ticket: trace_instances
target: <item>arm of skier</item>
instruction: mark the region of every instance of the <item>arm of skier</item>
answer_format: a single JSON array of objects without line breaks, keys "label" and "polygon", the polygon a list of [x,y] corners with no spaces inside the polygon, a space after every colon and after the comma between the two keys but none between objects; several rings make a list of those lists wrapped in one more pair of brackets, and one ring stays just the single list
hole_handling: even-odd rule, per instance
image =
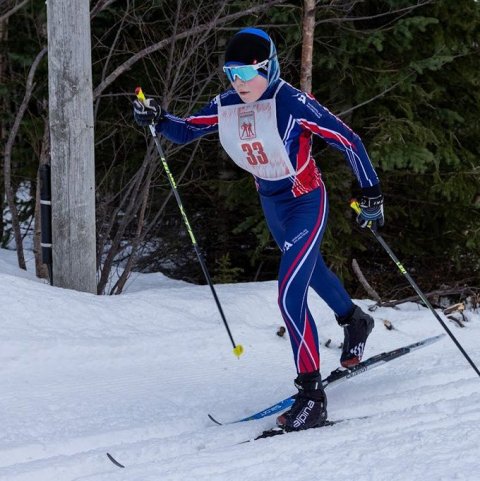
[{"label": "arm of skier", "polygon": [[175,116],[165,111],[155,128],[157,132],[164,136],[169,140],[178,144],[185,144],[204,136],[218,131],[218,113],[217,104],[215,99],[195,114],[183,119]]},{"label": "arm of skier", "polygon": [[331,146],[339,150],[343,153],[359,183],[361,188],[373,194],[380,194],[379,180],[374,168],[363,144],[359,136],[354,132],[336,116],[323,106],[311,95],[303,94],[304,103],[297,118],[297,122],[305,129],[320,137]]},{"label": "arm of skier", "polygon": [[360,137],[336,116],[318,102],[313,96],[304,93],[298,96],[297,111],[297,121],[304,129],[308,130],[322,138],[328,144],[342,152],[347,160],[362,189],[362,196],[360,200],[361,211],[357,217],[357,221],[361,227],[375,227],[384,225],[383,198],[378,177]]}]

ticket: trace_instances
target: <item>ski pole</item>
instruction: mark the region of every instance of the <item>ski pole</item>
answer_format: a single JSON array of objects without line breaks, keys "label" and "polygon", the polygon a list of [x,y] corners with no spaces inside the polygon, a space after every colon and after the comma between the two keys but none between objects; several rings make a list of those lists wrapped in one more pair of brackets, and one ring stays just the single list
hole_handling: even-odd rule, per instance
[{"label": "ski pole", "polygon": [[[404,267],[400,262],[386,242],[376,230],[372,228],[371,222],[369,222],[367,226],[384,249],[396,265],[400,271],[406,278],[423,302],[430,310],[442,326],[449,336],[477,374],[480,377],[480,371],[455,337],[432,306],[426,297]],[[354,198],[350,203],[351,208],[358,214],[361,212],[360,205]]]},{"label": "ski pole", "polygon": [[[186,228],[188,232],[198,259],[205,277],[210,288],[225,327],[233,347],[233,352],[238,358],[242,355],[244,350],[243,346],[235,343],[212,281],[200,251],[195,237],[181,200],[176,184],[175,180],[170,170],[153,123],[149,125],[149,127],[157,149],[162,164],[170,184],[182,216]],[[144,103],[146,99],[140,86],[135,89],[135,94],[140,102]]]}]

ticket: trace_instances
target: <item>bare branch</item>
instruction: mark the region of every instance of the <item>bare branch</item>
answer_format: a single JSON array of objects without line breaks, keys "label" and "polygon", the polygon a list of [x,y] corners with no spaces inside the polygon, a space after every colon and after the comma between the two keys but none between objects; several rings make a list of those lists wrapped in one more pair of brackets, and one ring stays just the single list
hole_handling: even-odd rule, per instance
[{"label": "bare branch", "polygon": [[30,69],[27,79],[25,94],[16,116],[5,147],[4,156],[4,183],[7,201],[11,213],[12,221],[12,229],[14,232],[18,262],[20,268],[26,270],[26,267],[23,250],[23,245],[20,230],[20,226],[18,217],[18,213],[15,202],[15,197],[11,183],[11,156],[15,139],[32,94],[34,86],[33,81],[36,70],[39,64],[47,52],[47,47],[44,47],[37,55]]},{"label": "bare branch", "polygon": [[99,0],[95,6],[92,9],[90,13],[90,18],[93,19],[99,13],[107,8],[113,3],[117,0]]},{"label": "bare branch", "polygon": [[15,13],[26,5],[30,0],[23,0],[22,2],[11,9],[1,16],[0,17],[0,23],[4,22],[6,20]]},{"label": "bare branch", "polygon": [[138,201],[141,201],[141,208],[138,217],[136,233],[131,248],[131,252],[128,260],[123,272],[111,290],[109,294],[121,294],[137,258],[139,247],[143,239],[142,232],[144,228],[145,215],[152,177],[156,167],[156,163],[152,162],[150,165],[143,187],[141,194],[138,197]]},{"label": "bare branch", "polygon": [[[113,239],[108,253],[104,261],[100,279],[98,283],[97,290],[99,294],[103,293],[107,284],[111,269],[116,255],[118,254],[120,245],[127,227],[136,215],[136,209],[139,203],[138,199],[141,197],[142,183],[145,173],[151,164],[155,162],[153,155],[153,149],[149,149],[146,154],[142,165],[130,183],[128,189],[114,215],[112,215],[109,231],[111,231],[114,223],[118,222],[118,229]],[[124,206],[126,207],[122,210],[123,215],[118,221],[118,215]],[[97,258],[101,260],[102,251],[99,251]]]},{"label": "bare branch", "polygon": [[[123,16],[120,22],[120,25],[117,30],[115,37],[113,41],[106,59],[102,70],[102,74],[101,78],[104,79],[106,74],[107,69],[112,55],[116,45],[120,37],[125,20],[129,12],[128,10],[129,2],[127,2],[127,7]],[[98,118],[97,117],[98,111],[100,103],[100,98],[97,98],[95,103],[94,114],[94,119]],[[115,0],[100,0],[97,6],[102,2],[110,4]]]},{"label": "bare branch", "polygon": [[[459,295],[463,297],[474,295],[478,292],[478,287],[464,286],[459,286],[455,287],[449,287],[425,293],[425,297],[430,300],[430,302],[434,303],[433,299],[437,299],[440,297],[444,297],[456,295]],[[397,300],[392,300],[378,303],[378,307],[391,307],[408,302],[422,302],[418,295],[414,295],[403,299]]]},{"label": "bare branch", "polygon": [[411,73],[407,75],[399,81],[394,84],[376,95],[360,103],[351,108],[341,112],[337,115],[340,117],[344,116],[361,107],[378,99],[382,97],[387,93],[394,89],[398,86],[402,84],[405,80],[411,76],[415,72],[411,72]]},{"label": "bare branch", "polygon": [[380,297],[377,292],[373,289],[364,276],[356,259],[353,259],[352,263],[352,267],[357,277],[369,296],[373,299],[378,303],[382,302]]},{"label": "bare branch", "polygon": [[[184,39],[212,29],[250,14],[255,13],[286,2],[288,0],[271,0],[261,4],[242,11],[219,18],[216,18],[207,23],[194,27],[180,33],[176,37],[177,40]],[[98,97],[103,91],[121,75],[130,69],[136,62],[149,55],[168,46],[171,42],[171,38],[167,38],[136,53],[125,62],[118,67],[105,79],[95,88],[93,94],[94,98]]]},{"label": "bare branch", "polygon": [[326,23],[337,23],[370,20],[377,19],[394,14],[408,13],[420,7],[433,3],[434,0],[427,0],[407,7],[389,10],[375,15],[363,16],[355,16],[349,17],[349,16],[334,18],[328,18],[320,20],[316,22],[316,26]]}]

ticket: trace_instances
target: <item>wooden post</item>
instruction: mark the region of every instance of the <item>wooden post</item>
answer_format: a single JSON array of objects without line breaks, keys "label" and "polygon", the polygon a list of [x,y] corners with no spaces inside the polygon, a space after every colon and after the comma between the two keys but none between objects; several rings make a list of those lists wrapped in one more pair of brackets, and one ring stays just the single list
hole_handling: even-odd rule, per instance
[{"label": "wooden post", "polygon": [[89,0],[47,0],[49,92],[49,112],[51,156],[52,232],[54,285],[86,292],[96,293],[95,189],[94,174],[94,139],[90,23]]}]

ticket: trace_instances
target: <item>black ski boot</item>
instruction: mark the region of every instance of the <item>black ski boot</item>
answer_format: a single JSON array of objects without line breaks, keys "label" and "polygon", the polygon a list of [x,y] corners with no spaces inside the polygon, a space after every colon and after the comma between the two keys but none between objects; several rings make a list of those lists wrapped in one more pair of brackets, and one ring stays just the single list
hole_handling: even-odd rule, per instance
[{"label": "black ski boot", "polygon": [[327,418],[327,399],[323,388],[319,371],[315,371],[311,373],[299,374],[295,381],[295,385],[299,392],[295,396],[295,401],[291,408],[277,418],[277,425],[281,427],[286,431],[295,431],[319,427],[325,425]]},{"label": "black ski boot", "polygon": [[344,340],[342,354],[340,360],[341,365],[346,368],[350,368],[360,363],[363,355],[366,341],[374,326],[374,319],[369,315],[363,312],[359,306],[354,305],[350,313],[342,317],[336,316],[338,324],[344,328]]}]

